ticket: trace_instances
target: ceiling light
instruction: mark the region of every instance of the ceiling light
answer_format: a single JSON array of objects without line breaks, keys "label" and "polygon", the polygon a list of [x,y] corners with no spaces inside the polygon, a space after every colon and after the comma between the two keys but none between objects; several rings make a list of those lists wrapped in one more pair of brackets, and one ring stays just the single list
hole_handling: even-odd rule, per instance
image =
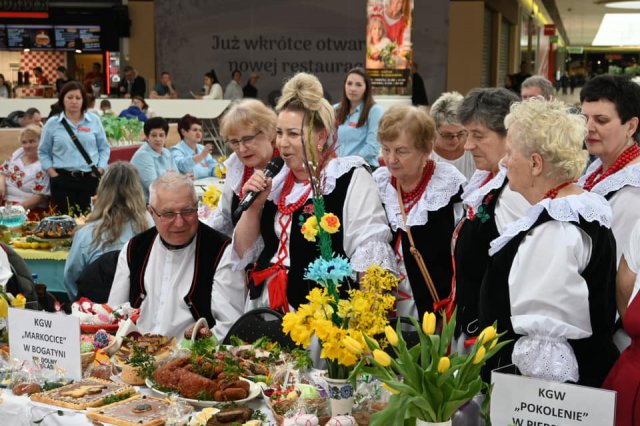
[{"label": "ceiling light", "polygon": [[593,46],[640,46],[640,28],[638,25],[640,18],[640,14],[609,13],[604,15],[598,31],[592,43]]},{"label": "ceiling light", "polygon": [[634,9],[640,9],[640,1],[619,1],[615,2],[609,2],[604,4],[605,7],[613,8]]}]

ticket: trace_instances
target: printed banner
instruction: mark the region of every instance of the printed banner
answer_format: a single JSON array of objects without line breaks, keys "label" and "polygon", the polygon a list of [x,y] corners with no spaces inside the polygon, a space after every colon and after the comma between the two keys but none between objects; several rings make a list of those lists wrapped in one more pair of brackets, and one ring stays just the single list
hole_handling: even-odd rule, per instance
[{"label": "printed banner", "polygon": [[373,87],[382,87],[390,89],[390,93],[397,94],[408,94],[410,87],[411,64],[413,53],[411,34],[413,15],[413,0],[368,0],[367,8],[366,57],[366,66],[367,72],[371,78]]}]

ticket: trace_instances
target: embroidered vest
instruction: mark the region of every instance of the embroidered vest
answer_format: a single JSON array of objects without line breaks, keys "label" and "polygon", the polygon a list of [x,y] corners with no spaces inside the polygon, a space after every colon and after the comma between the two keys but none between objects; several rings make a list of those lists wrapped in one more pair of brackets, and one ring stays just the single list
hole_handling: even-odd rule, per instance
[{"label": "embroidered vest", "polygon": [[481,282],[489,260],[488,252],[491,241],[499,236],[495,220],[495,210],[498,198],[508,183],[508,179],[506,177],[503,183],[499,188],[491,190],[483,199],[484,210],[489,217],[485,222],[478,215],[473,219],[463,219],[454,249],[454,259],[456,267],[456,294],[457,316],[456,336],[463,332],[470,336],[476,336],[481,330],[478,326],[477,320],[478,316],[478,299]]},{"label": "embroidered vest", "polygon": [[[422,256],[428,271],[434,283],[440,300],[448,297],[451,289],[452,269],[450,246],[451,238],[455,224],[453,208],[455,203],[460,201],[459,194],[452,197],[447,205],[436,211],[429,211],[427,224],[416,226],[411,226],[410,229],[417,249]],[[396,242],[399,235],[401,239],[403,260],[411,287],[414,300],[421,319],[425,311],[433,311],[433,300],[415,259],[410,250],[409,240],[406,232],[399,228],[393,234],[392,242]]]},{"label": "embroidered vest", "polygon": [[[183,299],[187,305],[194,319],[197,320],[203,316],[211,328],[216,324],[211,311],[211,296],[214,274],[225,248],[230,241],[227,237],[200,222],[195,243],[194,273],[189,291]],[[144,277],[151,251],[158,231],[154,227],[132,238],[128,245],[127,252],[127,260],[130,272],[130,286],[129,299],[131,306],[139,308],[147,293]]]},{"label": "embroidered vest", "polygon": [[[599,388],[620,353],[612,341],[616,313],[615,294],[616,262],[615,241],[611,230],[596,222],[589,222],[581,218],[579,223],[572,222],[590,237],[592,244],[590,260],[581,275],[585,279],[589,292],[589,305],[592,334],[589,338],[568,341],[574,351],[579,367],[579,384]],[[522,241],[535,227],[553,220],[545,210],[530,229],[521,232],[513,238],[498,252],[491,258],[480,290],[479,315],[481,329],[497,321],[498,330],[508,332],[500,340],[514,340],[488,361],[483,370],[483,377],[488,378],[492,370],[512,363],[511,356],[515,342],[520,336],[515,333],[511,321],[511,315],[508,279],[512,264]]]},{"label": "embroidered vest", "polygon": [[[306,296],[311,289],[319,285],[315,282],[303,279],[305,270],[320,254],[317,248],[316,242],[307,241],[300,231],[301,226],[300,219],[305,220],[308,215],[302,216],[302,212],[313,206],[310,198],[301,208],[292,213],[291,229],[289,235],[289,256],[290,266],[288,270],[287,297],[288,303],[296,309],[299,305],[307,302]],[[335,254],[345,256],[343,245],[343,231],[345,225],[343,219],[343,208],[349,184],[355,168],[336,179],[336,187],[330,194],[324,195],[325,209],[338,217],[341,224],[340,230],[332,235],[332,247]],[[254,271],[261,271],[272,265],[271,260],[277,252],[279,247],[279,235],[275,233],[274,225],[278,206],[273,202],[267,201],[262,212],[261,223],[261,233],[265,246],[254,266]],[[249,295],[251,299],[257,299],[262,293],[264,285],[256,286],[251,279],[249,284]],[[354,287],[354,283],[343,283],[340,289],[341,297],[348,298],[347,290]]]}]

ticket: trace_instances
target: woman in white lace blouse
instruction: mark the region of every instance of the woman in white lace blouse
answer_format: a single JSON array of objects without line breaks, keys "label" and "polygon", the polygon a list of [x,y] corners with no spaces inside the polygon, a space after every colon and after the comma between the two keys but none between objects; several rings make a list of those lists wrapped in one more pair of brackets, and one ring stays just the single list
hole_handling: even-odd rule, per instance
[{"label": "woman in white lace blouse", "polygon": [[574,182],[586,165],[587,154],[582,145],[587,132],[584,117],[571,113],[562,102],[532,99],[525,102],[514,104],[504,121],[507,128],[507,154],[504,160],[511,189],[522,194],[532,206],[524,217],[508,225],[502,234],[491,242],[491,259],[480,290],[480,326],[487,326],[497,320],[498,330],[507,332],[506,338],[515,340],[487,363],[487,371],[513,362],[524,375],[559,381],[567,381],[599,387],[619,354],[612,340],[615,315],[615,279],[616,267],[615,246],[611,229],[612,211],[604,197],[583,190]]}]

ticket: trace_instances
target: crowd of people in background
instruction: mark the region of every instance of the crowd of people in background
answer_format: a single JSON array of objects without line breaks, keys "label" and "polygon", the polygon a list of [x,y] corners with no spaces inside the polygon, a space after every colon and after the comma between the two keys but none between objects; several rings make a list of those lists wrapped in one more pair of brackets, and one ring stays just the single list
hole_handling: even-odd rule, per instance
[{"label": "crowd of people in background", "polygon": [[[227,175],[218,209],[204,223],[199,220],[193,179],[214,176],[218,164],[213,144],[203,143],[202,121],[187,112],[176,124],[181,141],[169,149],[165,145],[170,126],[165,118],[153,116],[145,100],[147,81],[128,65],[118,92],[133,103],[120,115],[144,120],[144,142],[129,162],[107,165],[110,149],[98,114],[113,114],[107,99],[94,114],[89,96],[102,76],[99,66],[82,82],[70,81],[65,68],[58,68],[58,114],[49,118],[42,128],[39,110],[19,111],[3,120],[1,127],[21,127],[21,147],[0,168],[0,195],[5,203],[20,204],[37,214],[53,206],[61,213],[90,212],[86,226],[76,233],[65,271],[65,285],[71,300],[86,294],[116,303],[129,302],[143,310],[139,324],[156,333],[175,335],[196,318],[205,316],[219,338],[240,314],[260,306],[288,312],[305,302],[306,291],[318,284],[304,278],[304,269],[315,256],[314,244],[302,237],[300,217],[313,205],[305,149],[324,160],[320,176],[326,208],[340,219],[341,231],[333,236],[333,250],[348,259],[357,273],[376,263],[402,277],[396,295],[398,316],[416,316],[450,304],[457,306],[456,350],[464,351],[464,342],[495,322],[511,341],[485,368],[485,376],[493,368],[513,363],[528,376],[618,390],[618,425],[630,425],[640,378],[632,366],[640,361],[634,348],[640,336],[638,263],[640,258],[640,146],[640,86],[623,77],[604,75],[590,79],[580,93],[580,109],[553,98],[556,90],[548,79],[521,71],[508,77],[508,88],[477,88],[464,95],[454,91],[441,94],[430,107],[399,105],[384,110],[373,98],[370,77],[359,66],[346,72],[339,103],[329,104],[320,79],[300,72],[286,82],[274,110],[258,99],[257,74],[251,74],[243,88],[241,71],[234,70],[225,88],[214,70],[205,72],[203,92],[190,95],[197,99],[228,99],[233,101],[220,122],[220,133],[231,153],[225,164]],[[180,95],[170,73],[164,71],[148,97],[174,99]],[[265,176],[264,169],[274,157],[282,157],[285,166],[273,177]],[[241,216],[232,215],[247,192],[260,193]],[[108,273],[100,277],[98,289],[85,278],[106,264]],[[616,314],[622,318],[625,332],[614,339]],[[356,275],[340,291],[358,286]]]}]

